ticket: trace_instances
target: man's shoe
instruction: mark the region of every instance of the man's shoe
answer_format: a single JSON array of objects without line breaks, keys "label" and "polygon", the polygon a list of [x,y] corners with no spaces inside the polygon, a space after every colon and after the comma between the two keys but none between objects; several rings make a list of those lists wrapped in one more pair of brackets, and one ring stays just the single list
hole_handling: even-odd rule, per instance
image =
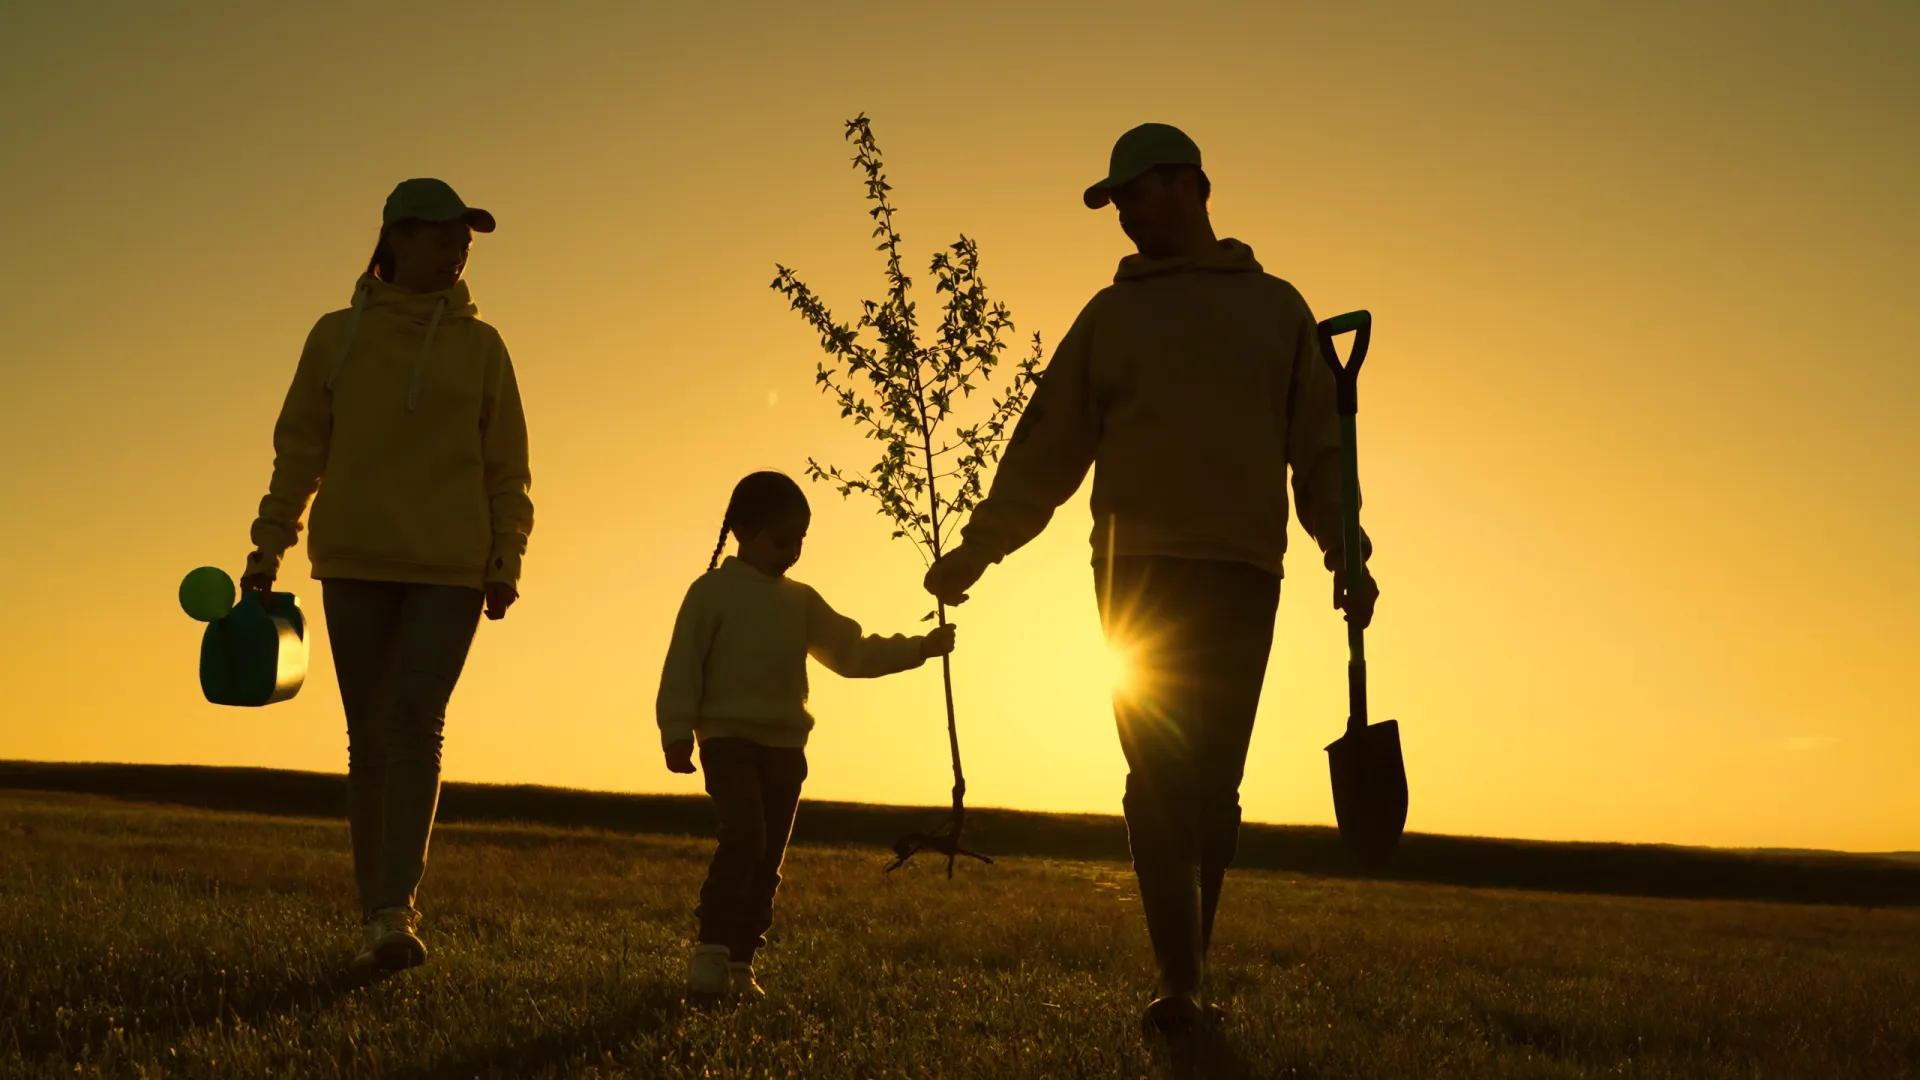
[{"label": "man's shoe", "polygon": [[1142,1019],[1142,1033],[1149,1037],[1183,1037],[1199,1031],[1206,1024],[1207,1012],[1192,995],[1180,993],[1156,997],[1147,1007]]}]

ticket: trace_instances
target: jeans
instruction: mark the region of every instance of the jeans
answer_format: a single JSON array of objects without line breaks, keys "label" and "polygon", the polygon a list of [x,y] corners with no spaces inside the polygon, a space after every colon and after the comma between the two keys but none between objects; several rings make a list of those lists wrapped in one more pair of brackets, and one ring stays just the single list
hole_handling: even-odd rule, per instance
[{"label": "jeans", "polygon": [[333,578],[322,581],[327,630],[348,727],[349,759],[349,813],[356,880],[363,916],[388,907],[411,908],[424,868],[438,798],[443,725],[447,704],[465,663],[481,614],[483,592],[472,588]]},{"label": "jeans", "polygon": [[751,962],[772,924],[774,899],[781,880],[780,872],[808,768],[803,748],[766,746],[745,738],[725,737],[704,740],[699,747],[705,785],[719,818],[718,843],[698,900],[699,942],[727,946],[733,962]]},{"label": "jeans", "polygon": [[1151,556],[1117,558],[1096,566],[1096,593],[1108,642],[1128,659],[1129,677],[1113,698],[1121,745],[1129,768],[1123,806],[1142,903],[1165,993],[1198,993],[1224,875],[1235,854],[1241,815],[1238,793],[1269,656],[1280,589],[1279,576],[1248,564]]}]

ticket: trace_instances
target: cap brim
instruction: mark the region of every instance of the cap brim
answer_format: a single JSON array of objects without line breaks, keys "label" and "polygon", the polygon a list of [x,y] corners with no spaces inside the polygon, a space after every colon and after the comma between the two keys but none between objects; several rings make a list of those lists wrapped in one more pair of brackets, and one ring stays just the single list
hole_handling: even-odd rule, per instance
[{"label": "cap brim", "polygon": [[494,216],[486,210],[475,208],[469,208],[464,215],[464,221],[477,233],[490,233],[496,230],[496,222]]},{"label": "cap brim", "polygon": [[1151,171],[1156,166],[1148,165],[1126,175],[1110,175],[1086,189],[1083,195],[1083,200],[1088,209],[1099,209],[1111,203],[1111,191],[1127,184]]}]

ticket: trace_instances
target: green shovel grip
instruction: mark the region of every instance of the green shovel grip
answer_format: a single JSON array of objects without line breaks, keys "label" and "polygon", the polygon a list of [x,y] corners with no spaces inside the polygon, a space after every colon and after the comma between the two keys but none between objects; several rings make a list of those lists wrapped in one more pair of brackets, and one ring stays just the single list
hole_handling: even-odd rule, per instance
[{"label": "green shovel grip", "polygon": [[[1357,376],[1366,356],[1370,342],[1371,326],[1371,313],[1363,309],[1346,313],[1318,323],[1317,330],[1322,356],[1335,377],[1337,410],[1343,417],[1357,414]],[[1334,345],[1334,337],[1353,332],[1355,337],[1348,361],[1343,366]]]},{"label": "green shovel grip", "polygon": [[[1371,317],[1367,310],[1357,310],[1318,323],[1317,330],[1323,359],[1334,375],[1336,386],[1336,405],[1341,429],[1342,499],[1342,537],[1345,560],[1342,575],[1350,592],[1359,590],[1366,578],[1363,535],[1358,517],[1360,496],[1357,472],[1357,377],[1370,343]],[[1360,626],[1348,623],[1350,655],[1350,725],[1364,730],[1366,723],[1364,632]],[[1334,347],[1334,337],[1350,332],[1356,334],[1348,361],[1343,365]]]},{"label": "green shovel grip", "polygon": [[1346,333],[1370,329],[1371,321],[1370,313],[1364,309],[1339,315],[1324,321],[1321,325],[1328,336],[1338,336]]}]

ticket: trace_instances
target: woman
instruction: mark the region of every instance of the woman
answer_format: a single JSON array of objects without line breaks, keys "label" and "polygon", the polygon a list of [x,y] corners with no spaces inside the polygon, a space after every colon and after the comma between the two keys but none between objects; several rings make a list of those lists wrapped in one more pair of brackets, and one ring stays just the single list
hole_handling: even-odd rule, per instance
[{"label": "woman", "polygon": [[386,202],[378,244],[348,308],[322,316],[310,333],[274,431],[275,460],[269,492],[262,501],[242,587],[264,598],[314,496],[309,554],[318,581],[348,728],[351,834],[365,943],[356,964],[401,969],[425,962],[414,902],[437,804],[443,717],[484,608],[488,619],[501,619],[514,601],[532,516],[526,428],[512,365],[498,331],[479,320],[462,275],[473,233],[494,231],[493,215],[465,205],[447,183],[415,178],[397,186]]}]

